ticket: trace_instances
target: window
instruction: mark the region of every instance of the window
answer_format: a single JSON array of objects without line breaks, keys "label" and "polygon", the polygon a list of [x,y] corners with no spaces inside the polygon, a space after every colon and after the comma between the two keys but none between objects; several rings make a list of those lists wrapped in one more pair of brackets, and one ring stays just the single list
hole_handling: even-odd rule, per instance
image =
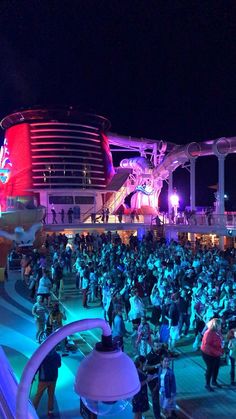
[{"label": "window", "polygon": [[94,196],[75,196],[75,204],[94,204]]},{"label": "window", "polygon": [[74,197],[72,196],[51,196],[53,195],[49,196],[49,204],[69,205],[73,205],[74,203]]}]

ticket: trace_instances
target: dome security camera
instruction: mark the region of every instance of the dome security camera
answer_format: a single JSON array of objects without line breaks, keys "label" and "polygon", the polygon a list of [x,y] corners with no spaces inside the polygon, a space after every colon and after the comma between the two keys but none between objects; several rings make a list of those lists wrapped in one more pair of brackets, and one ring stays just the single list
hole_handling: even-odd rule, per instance
[{"label": "dome security camera", "polygon": [[125,409],[129,401],[140,389],[140,383],[137,374],[136,368],[132,360],[123,352],[119,349],[113,347],[111,336],[102,336],[102,341],[97,344],[95,348],[81,363],[78,370],[75,382],[75,390],[80,396],[83,402],[88,409],[94,413],[102,416],[109,415],[109,417],[118,413]]}]

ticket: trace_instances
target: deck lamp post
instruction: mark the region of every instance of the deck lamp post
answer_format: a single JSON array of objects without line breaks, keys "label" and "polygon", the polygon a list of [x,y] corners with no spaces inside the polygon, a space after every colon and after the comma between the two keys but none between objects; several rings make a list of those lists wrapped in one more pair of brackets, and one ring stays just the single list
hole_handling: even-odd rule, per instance
[{"label": "deck lamp post", "polygon": [[177,215],[178,213],[179,201],[179,197],[177,193],[176,188],[174,188],[174,190],[171,196],[170,195],[170,200],[171,204],[174,217],[174,220],[172,221],[176,222]]},{"label": "deck lamp post", "polygon": [[56,345],[68,336],[77,332],[98,328],[102,328],[102,340],[98,343],[90,354],[83,359],[79,366],[75,381],[75,392],[79,394],[86,406],[92,411],[100,415],[109,415],[116,414],[125,408],[129,399],[133,397],[140,389],[140,383],[134,363],[126,354],[119,349],[113,347],[110,327],[104,319],[97,318],[93,319],[86,319],[73,322],[60,328],[47,338],[34,353],[26,365],[22,374],[17,394],[16,407],[16,419],[29,419],[28,404],[29,392],[34,376],[45,357]]}]

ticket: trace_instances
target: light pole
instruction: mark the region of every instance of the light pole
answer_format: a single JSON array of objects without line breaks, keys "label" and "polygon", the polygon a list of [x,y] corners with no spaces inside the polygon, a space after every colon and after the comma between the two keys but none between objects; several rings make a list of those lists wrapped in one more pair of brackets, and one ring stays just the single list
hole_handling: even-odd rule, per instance
[{"label": "light pole", "polygon": [[104,414],[104,409],[108,415],[110,410],[114,409],[114,405],[118,404],[117,409],[123,409],[126,404],[121,402],[132,397],[140,390],[140,383],[136,369],[133,362],[125,353],[118,349],[114,349],[112,345],[111,330],[109,325],[102,319],[97,318],[76,321],[62,327],[49,336],[34,353],[26,365],[22,374],[17,394],[16,407],[16,419],[28,419],[28,401],[30,388],[35,374],[47,354],[62,340],[74,333],[94,328],[102,328],[102,341],[97,344],[95,348],[80,364],[77,373],[75,384],[75,390],[82,398],[90,410],[95,412]]},{"label": "light pole", "polygon": [[173,216],[173,222],[176,223],[176,221],[178,213],[179,201],[179,197],[177,193],[176,188],[174,188],[174,190],[171,196],[170,195],[170,200],[172,208]]}]

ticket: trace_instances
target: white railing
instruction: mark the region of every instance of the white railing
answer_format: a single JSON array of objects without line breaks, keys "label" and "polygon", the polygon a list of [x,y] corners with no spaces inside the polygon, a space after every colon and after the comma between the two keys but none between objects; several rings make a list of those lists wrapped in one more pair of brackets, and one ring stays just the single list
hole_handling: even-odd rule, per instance
[{"label": "white railing", "polygon": [[193,225],[200,226],[224,226],[228,228],[235,228],[236,226],[236,213],[224,214],[217,214],[213,213],[208,215],[204,214],[195,214],[191,215],[188,219],[186,217],[177,215],[174,220],[172,220],[166,216],[163,217],[164,221],[164,224],[171,224],[186,225],[195,226]]},{"label": "white railing", "polygon": [[[76,218],[76,219],[72,216],[71,222],[69,222],[67,214],[66,213],[64,217],[64,221],[62,221],[60,213],[56,213],[56,218],[53,223],[53,216],[51,213],[47,213],[44,219],[43,224],[48,225],[69,226],[73,227],[79,224],[88,224],[92,223],[97,224],[101,224],[106,223],[106,219],[102,220],[102,212],[100,211],[96,212],[92,211],[91,212],[81,213],[80,219]],[[123,214],[121,223],[144,223],[144,215],[138,215],[133,221],[130,215]],[[120,223],[117,215],[110,213],[108,222],[109,224],[114,223]],[[150,220],[149,223],[150,225]]]}]

